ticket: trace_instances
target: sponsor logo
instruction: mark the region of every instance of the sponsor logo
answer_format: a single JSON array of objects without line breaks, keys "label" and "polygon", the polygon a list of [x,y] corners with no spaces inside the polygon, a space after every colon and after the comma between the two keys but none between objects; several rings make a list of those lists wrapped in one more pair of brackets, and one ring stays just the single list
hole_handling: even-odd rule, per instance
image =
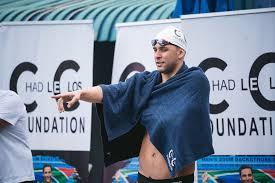
[{"label": "sponsor logo", "polygon": [[173,171],[174,168],[176,163],[176,159],[174,153],[175,152],[171,149],[167,155],[166,155],[168,163],[168,164],[170,171]]}]

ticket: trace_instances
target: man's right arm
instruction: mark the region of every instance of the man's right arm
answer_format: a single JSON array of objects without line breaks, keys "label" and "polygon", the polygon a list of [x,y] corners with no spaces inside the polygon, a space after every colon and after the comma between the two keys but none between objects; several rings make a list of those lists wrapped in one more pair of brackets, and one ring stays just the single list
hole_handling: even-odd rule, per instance
[{"label": "man's right arm", "polygon": [[80,100],[87,101],[85,102],[98,103],[102,103],[103,96],[103,92],[101,87],[99,86],[94,86],[96,87],[91,87],[84,90],[80,90]]},{"label": "man's right arm", "polygon": [[91,87],[86,89],[63,93],[53,96],[52,97],[52,98],[57,99],[58,108],[59,112],[64,112],[64,104],[65,102],[68,108],[69,108],[74,105],[74,104],[80,100],[93,103],[102,103],[103,97],[103,92],[101,87],[99,86],[94,86],[96,87]]}]

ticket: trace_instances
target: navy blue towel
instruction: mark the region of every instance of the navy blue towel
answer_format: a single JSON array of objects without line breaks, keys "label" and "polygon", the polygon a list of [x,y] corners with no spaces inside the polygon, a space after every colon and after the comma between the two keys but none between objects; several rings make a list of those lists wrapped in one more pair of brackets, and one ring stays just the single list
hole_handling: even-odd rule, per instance
[{"label": "navy blue towel", "polygon": [[184,64],[177,74],[164,83],[161,83],[161,76],[158,71],[137,73],[125,82],[121,82],[113,85],[101,85],[103,92],[104,121],[106,130],[109,140],[112,140],[130,131],[139,122],[145,127],[149,134],[151,142],[162,154],[166,161],[172,177],[179,171],[194,161],[214,153],[210,126],[209,109],[209,82],[202,70],[196,67],[189,68]]}]

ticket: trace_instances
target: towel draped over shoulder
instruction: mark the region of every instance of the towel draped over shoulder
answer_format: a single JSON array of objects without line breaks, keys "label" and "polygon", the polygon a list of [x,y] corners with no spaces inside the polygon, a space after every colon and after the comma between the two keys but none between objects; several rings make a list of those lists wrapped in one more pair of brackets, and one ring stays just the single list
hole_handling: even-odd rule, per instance
[{"label": "towel draped over shoulder", "polygon": [[209,113],[209,83],[207,78],[201,69],[196,67],[188,68],[184,63],[182,67],[176,74],[164,83],[161,83],[161,75],[158,71],[137,73],[126,81],[111,85],[101,85],[103,92],[103,109],[105,128],[109,140],[112,140],[123,135],[131,130],[140,122],[145,127],[149,134],[151,142],[163,156],[166,161],[172,177],[179,171],[194,161],[214,153],[212,142]]}]

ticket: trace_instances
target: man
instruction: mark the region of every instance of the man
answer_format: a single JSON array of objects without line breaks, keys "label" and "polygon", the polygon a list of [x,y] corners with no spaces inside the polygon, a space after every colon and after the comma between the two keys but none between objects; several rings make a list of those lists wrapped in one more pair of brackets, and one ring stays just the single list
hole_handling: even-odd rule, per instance
[{"label": "man", "polygon": [[[138,148],[140,165],[138,179],[138,183],[159,181],[162,182],[193,182],[194,176],[194,161],[200,158],[213,154],[212,140],[209,119],[209,82],[200,68],[188,68],[184,61],[186,50],[186,41],[185,36],[182,31],[174,27],[170,26],[158,33],[152,43],[157,71],[149,72],[144,72],[136,74],[126,81],[113,85],[101,85],[78,91],[61,94],[52,97],[58,100],[58,108],[60,112],[64,112],[64,102],[70,107],[80,100],[97,103],[103,103],[105,128],[110,141],[122,136],[140,124],[145,128],[140,144],[136,146]],[[128,157],[134,153],[130,152]]]},{"label": "man", "polygon": [[46,163],[43,167],[43,175],[44,183],[52,183],[52,169],[51,165],[47,164]]},{"label": "man", "polygon": [[254,182],[253,171],[251,167],[247,165],[242,165],[239,170],[240,179],[242,183],[252,183]]},{"label": "man", "polygon": [[16,93],[12,91],[8,91],[0,90],[0,149],[1,153],[0,158],[1,165],[0,172],[0,183],[5,183],[32,182],[34,179],[34,173],[33,169],[32,156],[28,141],[27,130],[27,113],[23,102]]}]

